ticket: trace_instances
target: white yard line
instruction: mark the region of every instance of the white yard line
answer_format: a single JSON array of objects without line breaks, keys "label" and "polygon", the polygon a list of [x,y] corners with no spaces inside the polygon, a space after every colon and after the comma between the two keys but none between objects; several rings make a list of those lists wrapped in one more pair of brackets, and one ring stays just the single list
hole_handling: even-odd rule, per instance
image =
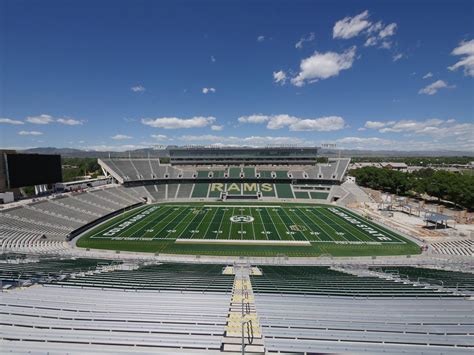
[{"label": "white yard line", "polygon": [[[209,229],[212,224],[212,220],[213,221],[215,216],[219,210],[217,209],[216,209],[213,216],[212,217],[209,223],[205,233],[204,237],[207,237]],[[203,220],[205,218],[204,216]]]},{"label": "white yard line", "polygon": [[265,224],[261,215],[261,214],[260,210],[256,211],[259,213],[260,219],[262,223],[263,228],[265,233],[265,236],[267,239],[268,240],[267,230],[266,229]]},{"label": "white yard line", "polygon": [[[106,230],[102,229],[101,229],[90,237],[96,239],[95,236],[96,236],[101,233],[103,233],[108,230],[109,230],[115,226],[147,210],[151,208],[152,207],[147,207],[149,208],[144,208],[140,209],[134,213],[126,217],[124,219],[121,213],[119,216],[122,217],[122,219],[121,219],[118,221],[107,227]],[[111,238],[109,237],[105,237],[109,239]],[[104,237],[100,237],[98,238],[102,238]]]},{"label": "white yard line", "polygon": [[189,225],[193,223],[195,219],[199,216],[199,213],[196,213],[194,217],[192,219],[186,226],[181,233],[177,238],[178,239],[182,237],[183,233],[185,233],[187,230]]}]

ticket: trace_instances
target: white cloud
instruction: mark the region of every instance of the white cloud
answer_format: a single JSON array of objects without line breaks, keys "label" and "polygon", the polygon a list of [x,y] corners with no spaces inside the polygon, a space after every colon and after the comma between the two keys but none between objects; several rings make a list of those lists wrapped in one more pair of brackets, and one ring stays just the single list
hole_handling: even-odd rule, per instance
[{"label": "white cloud", "polygon": [[333,28],[333,38],[337,38],[348,39],[356,36],[368,28],[372,24],[368,20],[369,14],[367,10],[353,17],[346,17],[336,22]]},{"label": "white cloud", "polygon": [[74,126],[75,125],[82,125],[83,123],[83,121],[70,118],[60,118],[55,121],[57,122],[66,125]]},{"label": "white cloud", "polygon": [[454,49],[451,54],[458,56],[463,56],[460,61],[459,61],[453,65],[448,67],[449,70],[454,71],[460,68],[463,68],[465,76],[469,76],[474,77],[474,38],[473,40],[460,42],[459,46]]},{"label": "white cloud", "polygon": [[446,89],[455,88],[455,85],[448,85],[445,81],[441,80],[436,80],[438,81],[434,82],[419,90],[418,94],[434,95],[439,91],[437,90],[448,88]]},{"label": "white cloud", "polygon": [[322,79],[326,79],[338,75],[340,71],[351,68],[356,54],[356,46],[353,46],[341,54],[334,52],[330,52],[322,53],[316,52],[311,56],[301,61],[300,66],[300,71],[296,77],[292,78],[291,82],[298,87],[302,86],[307,82],[311,83]]},{"label": "white cloud", "polygon": [[430,72],[429,72],[422,77],[423,79],[427,79],[433,77],[433,74]]},{"label": "white cloud", "polygon": [[338,116],[330,116],[326,117],[323,117],[315,119],[302,119],[295,123],[290,125],[290,131],[333,131],[343,129],[345,125],[345,122],[343,118]]},{"label": "white cloud", "polygon": [[387,124],[379,121],[367,121],[364,127],[370,129],[378,129],[383,127]]},{"label": "white cloud", "polygon": [[38,116],[30,116],[26,118],[26,121],[30,123],[35,124],[46,125],[55,122],[66,125],[74,126],[75,125],[82,125],[84,121],[74,119],[72,118],[57,118],[57,119],[50,115],[42,114]]},{"label": "white cloud", "polygon": [[300,120],[296,117],[295,117],[285,114],[279,114],[281,115],[276,115],[270,116],[268,120],[267,127],[269,129],[275,130],[276,129],[280,129],[286,126],[290,126],[298,122]]},{"label": "white cloud", "polygon": [[257,38],[258,43],[259,42],[263,42],[265,40],[265,36],[261,35],[260,34]]},{"label": "white cloud", "polygon": [[[392,45],[392,42],[388,40],[388,37],[394,36],[397,28],[397,23],[392,23],[386,26],[380,21],[376,22],[378,23],[373,24],[367,29],[366,33],[367,37],[366,41],[364,45],[365,47],[369,47],[374,46],[381,43],[379,48],[390,49]],[[394,61],[402,58],[401,56]]]},{"label": "white cloud", "polygon": [[300,49],[302,49],[304,45],[305,42],[310,42],[315,40],[315,33],[313,32],[311,32],[308,36],[304,37],[306,36],[301,37],[299,41],[295,44],[295,48]]},{"label": "white cloud", "polygon": [[98,145],[91,145],[83,148],[88,151],[118,151],[116,152],[131,150],[150,148],[151,144],[136,144],[138,145],[133,144],[111,145],[102,144]]},{"label": "white cloud", "polygon": [[384,28],[380,30],[380,31],[378,34],[379,38],[381,38],[382,39],[387,37],[392,36],[395,34],[397,28],[397,24],[395,23],[391,23]]},{"label": "white cloud", "polygon": [[23,121],[10,119],[8,118],[0,118],[0,124],[4,124],[19,125],[23,125],[24,123]]},{"label": "white cloud", "polygon": [[394,62],[395,62],[403,58],[404,56],[403,54],[399,53],[397,54],[395,54],[392,58]]},{"label": "white cloud", "polygon": [[132,87],[131,86],[131,91],[136,92],[144,92],[146,91],[145,87],[144,87],[141,85],[137,85]]},{"label": "white cloud", "polygon": [[216,89],[211,87],[212,88],[206,88],[206,87],[202,89],[202,92],[203,94],[214,93],[216,92]]},{"label": "white cloud", "polygon": [[222,131],[224,127],[223,125],[211,125],[211,130],[214,131]]},{"label": "white cloud", "polygon": [[369,37],[368,37],[364,45],[366,47],[372,46],[376,45],[378,40],[377,41],[377,37],[371,36]]},{"label": "white cloud", "polygon": [[146,125],[156,128],[172,129],[191,128],[198,128],[207,126],[213,123],[217,119],[211,116],[207,117],[200,116],[196,116],[188,119],[173,117],[164,117],[152,119],[146,118],[141,119],[141,122]]},{"label": "white cloud", "polygon": [[367,34],[370,35],[377,35],[384,27],[384,23],[383,25],[382,21],[378,21],[370,26],[367,30]]},{"label": "white cloud", "polygon": [[273,72],[273,78],[275,83],[280,83],[278,84],[284,85],[287,79],[287,76],[285,72],[281,70],[277,72]]},{"label": "white cloud", "polygon": [[238,118],[239,123],[255,123],[257,124],[266,122],[267,124],[266,128],[274,130],[288,127],[290,131],[333,131],[343,129],[345,126],[345,122],[343,118],[338,116],[332,116],[308,119],[291,116],[286,114],[272,115],[260,115],[243,116]]},{"label": "white cloud", "polygon": [[210,59],[213,64],[214,62],[215,64],[216,60],[215,56],[211,56]]},{"label": "white cloud", "polygon": [[50,123],[54,121],[53,117],[49,115],[43,114],[42,114],[38,116],[30,116],[26,118],[26,121],[30,123],[37,124],[45,125]]},{"label": "white cloud", "polygon": [[281,136],[248,136],[244,137],[232,136],[204,135],[185,135],[178,138],[180,140],[184,142],[199,143],[208,143],[216,145],[231,146],[253,146],[276,145],[296,144],[301,145],[307,145],[313,143],[299,137]]},{"label": "white cloud", "polygon": [[453,119],[444,120],[436,118],[430,118],[432,119],[420,120],[403,120],[382,122],[378,121],[366,121],[365,128],[378,130],[381,133],[402,133],[408,135],[424,135],[431,136],[435,138],[441,138],[453,136],[469,136],[474,137],[474,124],[470,123],[459,123]]},{"label": "white cloud", "polygon": [[386,49],[390,49],[392,47],[392,43],[389,41],[383,41],[379,47],[379,48]]},{"label": "white cloud", "polygon": [[241,123],[263,123],[269,120],[270,116],[259,114],[253,114],[255,115],[246,116],[242,116],[238,118],[238,121]]},{"label": "white cloud", "polygon": [[127,140],[132,138],[133,137],[123,134],[117,134],[113,136],[112,135],[111,139],[116,140]]},{"label": "white cloud", "polygon": [[469,152],[474,150],[474,138],[467,136],[457,136],[445,140],[433,137],[431,137],[427,140],[413,139],[404,140],[406,139],[386,139],[378,137],[349,137],[339,138],[331,143],[337,143],[339,148],[348,149],[381,150],[418,151],[429,151],[452,150]]},{"label": "white cloud", "polygon": [[43,135],[43,133],[38,131],[25,131],[23,130],[18,132],[18,135],[26,136],[28,135],[32,136],[36,136]]},{"label": "white cloud", "polygon": [[371,145],[377,146],[384,145],[389,145],[394,144],[392,140],[383,139],[378,137],[367,137],[369,138],[361,137],[346,137],[335,140],[338,145],[339,144],[362,145],[366,146]]},{"label": "white cloud", "polygon": [[160,134],[152,134],[151,137],[157,140],[161,141],[168,140],[168,136]]}]

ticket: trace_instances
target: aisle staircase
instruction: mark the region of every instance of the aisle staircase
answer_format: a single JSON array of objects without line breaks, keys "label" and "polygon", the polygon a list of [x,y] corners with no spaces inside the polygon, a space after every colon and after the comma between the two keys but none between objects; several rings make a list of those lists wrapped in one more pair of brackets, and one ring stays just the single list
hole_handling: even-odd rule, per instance
[{"label": "aisle staircase", "polygon": [[[265,352],[261,330],[255,305],[253,292],[249,274],[256,275],[261,275],[260,269],[250,267],[246,265],[237,265],[224,268],[223,273],[235,275],[230,306],[221,349],[225,352],[237,352],[242,353],[242,346],[244,346],[245,354],[264,354]],[[242,339],[242,331],[244,336]]]}]

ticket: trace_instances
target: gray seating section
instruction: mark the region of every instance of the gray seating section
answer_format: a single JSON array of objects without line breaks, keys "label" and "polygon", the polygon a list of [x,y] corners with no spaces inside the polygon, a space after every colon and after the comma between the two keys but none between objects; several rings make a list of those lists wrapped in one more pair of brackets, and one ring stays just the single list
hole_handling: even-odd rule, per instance
[{"label": "gray seating section", "polygon": [[290,173],[292,179],[304,179],[308,177],[307,173],[305,171],[301,170],[292,170],[288,173]]},{"label": "gray seating section", "polygon": [[145,187],[148,191],[153,197],[154,201],[159,201],[165,199],[166,195],[166,185],[164,184],[160,184],[162,185],[146,185]]},{"label": "gray seating section", "polygon": [[173,178],[177,178],[181,171],[169,165],[161,165],[158,158],[122,158],[120,159],[99,159],[99,164],[112,175],[120,177],[124,182],[129,181],[151,180],[156,179]]},{"label": "gray seating section", "polygon": [[194,184],[180,184],[179,189],[177,194],[177,198],[183,198],[187,199],[191,197],[190,196],[193,190]]},{"label": "gray seating section", "polygon": [[62,250],[68,247],[64,242],[69,233],[85,224],[119,209],[141,202],[140,193],[135,192],[135,188],[128,189],[122,186],[71,195],[43,201],[11,209],[7,209],[0,212],[0,234],[3,250],[48,251],[48,246],[52,246],[54,250]]},{"label": "gray seating section", "polygon": [[19,341],[33,345],[38,341],[68,345],[68,351],[88,352],[88,347],[99,344],[132,348],[136,346],[147,346],[149,351],[160,347],[183,349],[219,350],[225,326],[230,294],[202,294],[198,297],[191,293],[175,292],[122,292],[102,290],[53,287],[37,287],[18,292],[11,292],[2,297],[2,339],[9,339],[12,343],[2,345],[2,349],[6,350],[5,346],[15,346]]},{"label": "gray seating section", "polygon": [[336,169],[336,175],[338,180],[342,180],[343,179],[346,172],[350,163],[350,158],[341,158],[337,160]]},{"label": "gray seating section", "polygon": [[140,180],[153,179],[157,178],[157,176],[154,170],[152,170],[152,166],[150,160],[146,159],[132,159],[134,160],[130,160],[130,162],[137,172],[138,178]]},{"label": "gray seating section", "polygon": [[256,305],[267,351],[307,353],[389,353],[458,354],[469,353],[473,346],[472,337],[474,330],[472,319],[472,302],[462,299],[445,299],[353,298],[256,294]]},{"label": "gray seating section", "polygon": [[98,202],[96,197],[92,195],[88,196],[90,194],[86,193],[82,193],[77,195],[73,195],[71,198],[75,200],[80,202],[79,204],[85,209],[87,209],[91,211],[100,216],[103,215],[107,214],[113,211],[113,209],[104,206],[104,204],[99,200]]},{"label": "gray seating section", "polygon": [[174,199],[176,197],[176,193],[178,189],[179,184],[168,184],[167,199]]},{"label": "gray seating section", "polygon": [[72,221],[77,221],[83,224],[88,222],[92,219],[90,215],[76,210],[72,210],[67,208],[65,208],[58,204],[52,203],[49,201],[41,201],[41,202],[29,205],[30,208],[37,209],[49,214],[56,216],[65,218]]},{"label": "gray seating section", "polygon": [[474,240],[470,239],[459,239],[457,240],[453,240],[437,242],[431,244],[430,246],[432,251],[437,254],[453,255],[460,256],[472,256],[474,251]]}]

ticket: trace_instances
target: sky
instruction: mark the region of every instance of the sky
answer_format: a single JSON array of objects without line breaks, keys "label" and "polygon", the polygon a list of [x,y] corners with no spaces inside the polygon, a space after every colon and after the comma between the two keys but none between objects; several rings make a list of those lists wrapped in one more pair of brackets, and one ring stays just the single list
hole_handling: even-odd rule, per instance
[{"label": "sky", "polygon": [[457,0],[441,1],[402,0],[394,1],[258,1],[136,1],[0,0],[0,147],[18,149],[34,147],[65,147],[82,149],[119,151],[164,145],[283,145],[318,146],[333,144],[342,149],[429,151],[443,150],[474,151],[474,2]]}]

